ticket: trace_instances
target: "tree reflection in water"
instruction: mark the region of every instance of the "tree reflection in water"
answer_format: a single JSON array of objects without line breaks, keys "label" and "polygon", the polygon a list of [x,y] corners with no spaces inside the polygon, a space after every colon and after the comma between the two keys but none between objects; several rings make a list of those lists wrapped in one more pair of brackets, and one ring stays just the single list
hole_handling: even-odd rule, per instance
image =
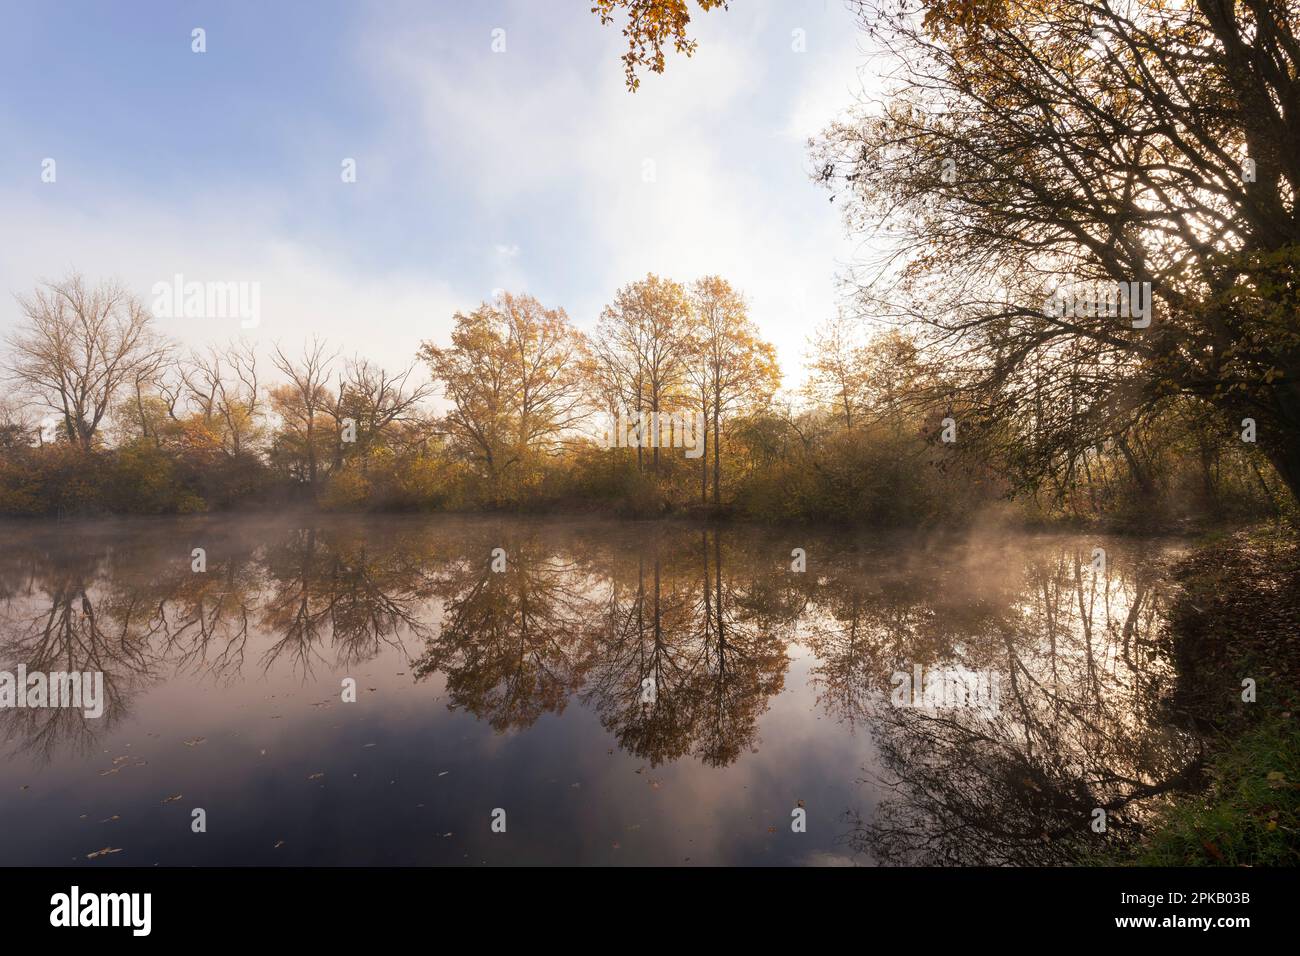
[{"label": "tree reflection in water", "polygon": [[[652,523],[366,518],[300,522],[236,519],[17,528],[0,560],[0,667],[104,672],[106,715],[94,721],[71,709],[5,709],[0,720],[10,745],[49,760],[62,743],[81,752],[129,713],[133,697],[181,672],[217,682],[239,681],[271,671],[348,673],[390,649],[409,665],[416,681],[442,680],[450,708],[470,713],[499,732],[523,730],[575,703],[592,711],[620,748],[654,765],[684,760],[720,769],[761,748],[762,717],[782,691],[809,695],[819,712],[873,740],[879,759],[860,773],[870,809],[855,817],[845,839],[868,859],[886,863],[1046,863],[1072,859],[1098,843],[1090,828],[1096,808],[1107,810],[1107,839],[1128,839],[1140,828],[1146,799],[1194,781],[1200,770],[1198,739],[1171,704],[1178,677],[1161,635],[1165,593],[1153,543],[1109,543],[1105,571],[1092,570],[1091,543],[1076,538],[974,537],[953,543],[903,539],[867,545],[844,534],[798,534],[809,555],[808,573],[789,569],[790,535],[781,531]],[[1001,676],[998,714],[891,706],[891,675],[917,667],[964,667]],[[787,687],[792,659],[810,656],[807,682]],[[208,573],[190,571],[190,548],[207,549]],[[495,548],[505,552],[505,570],[492,568]]]},{"label": "tree reflection in water", "polygon": [[[1041,547],[1013,562],[982,549],[945,565],[930,579],[903,571],[872,586],[833,588],[810,643],[818,655],[823,704],[869,725],[882,759],[871,776],[883,795],[870,819],[858,818],[849,842],[879,862],[941,864],[1043,864],[1070,860],[1097,849],[1099,835],[1091,829],[1097,809],[1106,811],[1105,840],[1132,839],[1141,823],[1141,801],[1194,782],[1201,769],[1199,740],[1167,705],[1176,677],[1161,642],[1162,596],[1158,574],[1145,566],[1135,548],[1114,547],[1105,572],[1093,573],[1090,549],[1069,543]],[[971,709],[927,709],[889,706],[887,688],[872,684],[872,676],[908,670],[914,663],[992,671],[1001,676],[1000,710],[993,716]]]}]

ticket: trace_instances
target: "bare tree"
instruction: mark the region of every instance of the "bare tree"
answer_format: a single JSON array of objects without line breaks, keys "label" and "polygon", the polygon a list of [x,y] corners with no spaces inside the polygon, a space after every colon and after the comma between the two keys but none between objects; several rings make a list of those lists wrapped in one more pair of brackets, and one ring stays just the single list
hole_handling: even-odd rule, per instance
[{"label": "bare tree", "polygon": [[67,439],[86,451],[92,448],[102,423],[120,389],[152,378],[164,364],[168,345],[151,329],[151,317],[139,300],[117,282],[103,282],[92,288],[75,272],[61,281],[43,281],[32,296],[16,296],[27,325],[5,339],[10,353],[3,368],[36,406],[50,409],[60,416]]},{"label": "bare tree", "polygon": [[391,373],[363,358],[355,358],[347,363],[346,374],[340,377],[339,398],[339,415],[353,418],[356,423],[358,451],[364,453],[377,441],[387,437],[394,427],[415,420],[419,405],[435,391],[432,382],[410,383],[416,367],[414,363],[401,372]]},{"label": "bare tree", "polygon": [[33,421],[29,409],[22,404],[7,397],[0,397],[0,451],[9,451],[32,446],[33,438],[39,435],[39,425]]},{"label": "bare tree", "polygon": [[301,443],[306,461],[307,479],[312,484],[316,484],[318,469],[318,455],[317,444],[320,440],[320,419],[329,414],[332,398],[328,385],[331,366],[339,353],[327,354],[327,344],[314,337],[310,345],[305,346],[302,357],[297,360],[289,358],[277,344],[272,361],[275,367],[289,379],[288,384],[272,390],[272,400],[276,410],[282,417],[286,430]]},{"label": "bare tree", "polygon": [[245,451],[257,432],[257,420],[263,405],[258,376],[256,352],[250,343],[232,341],[223,348],[209,347],[206,353],[192,353],[182,372],[185,393],[209,427],[220,434],[224,450],[233,458]]}]

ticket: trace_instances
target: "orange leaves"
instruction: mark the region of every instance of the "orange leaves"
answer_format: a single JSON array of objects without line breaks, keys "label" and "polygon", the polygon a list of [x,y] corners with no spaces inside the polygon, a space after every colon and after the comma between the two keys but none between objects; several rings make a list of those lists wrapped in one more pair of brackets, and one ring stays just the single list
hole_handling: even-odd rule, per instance
[{"label": "orange leaves", "polygon": [[[671,41],[677,52],[692,56],[697,42],[689,38],[686,31],[690,20],[690,0],[596,0],[591,12],[599,15],[602,24],[610,24],[620,9],[626,12],[628,20],[621,33],[628,39],[628,52],[622,57],[625,67],[627,88],[634,92],[639,86],[640,81],[636,74],[638,69],[643,67],[655,73],[663,73],[665,64],[663,49],[665,42]],[[726,9],[728,0],[694,0],[702,12],[719,7]]]}]

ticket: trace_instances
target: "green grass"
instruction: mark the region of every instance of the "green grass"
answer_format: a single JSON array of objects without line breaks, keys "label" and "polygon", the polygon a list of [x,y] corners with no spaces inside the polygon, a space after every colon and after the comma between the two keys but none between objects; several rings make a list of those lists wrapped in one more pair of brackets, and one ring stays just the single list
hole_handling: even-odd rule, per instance
[{"label": "green grass", "polygon": [[1233,740],[1215,754],[1210,767],[1211,785],[1202,793],[1180,798],[1160,812],[1152,823],[1148,838],[1132,854],[1098,861],[1115,865],[1152,866],[1294,866],[1300,863],[1300,729],[1293,714],[1281,713],[1264,718],[1257,726]]}]

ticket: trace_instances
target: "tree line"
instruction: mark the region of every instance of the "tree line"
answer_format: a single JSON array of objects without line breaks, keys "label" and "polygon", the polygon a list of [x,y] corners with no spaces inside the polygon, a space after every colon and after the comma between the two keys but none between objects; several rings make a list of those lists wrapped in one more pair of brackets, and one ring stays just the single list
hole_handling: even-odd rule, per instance
[{"label": "tree line", "polygon": [[[618,289],[587,335],[560,309],[511,291],[454,316],[448,342],[424,341],[409,365],[394,372],[315,337],[295,352],[276,344],[265,357],[248,340],[187,350],[163,335],[150,311],[122,284],[71,275],[16,298],[22,318],[0,357],[8,387],[0,412],[0,512],[10,515],[182,513],[297,502],[329,510],[573,510],[644,516],[673,513],[898,524],[963,519],[1004,501],[1031,518],[1124,518],[1157,506],[1212,514],[1276,509],[1286,497],[1267,457],[1221,433],[1194,407],[1176,407],[1079,453],[1069,475],[1043,474],[1031,459],[965,436],[981,410],[961,393],[959,373],[902,330],[866,334],[861,323],[840,315],[810,337],[806,382],[784,391],[774,348],[761,337],[741,293],[718,275],[684,284],[652,274]],[[688,456],[645,433],[654,416],[688,411],[699,426],[698,453]],[[606,448],[597,433],[624,412],[641,425],[631,445]]]},{"label": "tree line", "polygon": [[[722,277],[706,277],[688,285],[651,275],[619,290],[589,337],[573,325],[562,308],[548,308],[530,295],[509,293],[455,316],[449,342],[424,341],[411,365],[393,372],[314,337],[296,353],[277,344],[266,359],[247,340],[186,351],[164,336],[140,299],[116,281],[93,283],[75,273],[17,298],[21,324],[7,339],[3,364],[8,386],[0,430],[6,461],[0,508],[9,514],[71,513],[102,510],[194,512],[260,498],[302,497],[328,507],[510,506],[529,502],[566,458],[592,452],[592,427],[600,416],[689,409],[712,430],[714,455],[698,461],[699,500],[721,507],[723,418],[755,412],[770,404],[781,382],[773,348],[762,340],[741,295]],[[643,434],[632,450],[636,474],[668,478],[658,442]]]}]

